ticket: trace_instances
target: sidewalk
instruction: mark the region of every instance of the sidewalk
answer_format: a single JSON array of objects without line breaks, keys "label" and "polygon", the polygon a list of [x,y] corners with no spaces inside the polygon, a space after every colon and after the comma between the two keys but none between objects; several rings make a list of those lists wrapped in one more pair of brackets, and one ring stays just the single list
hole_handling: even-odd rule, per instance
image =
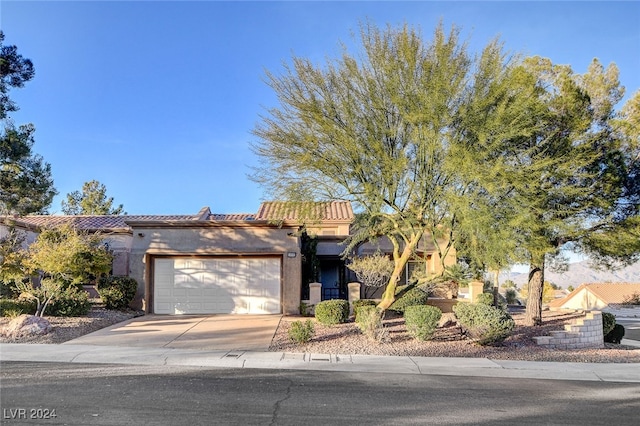
[{"label": "sidewalk", "polygon": [[595,381],[640,383],[640,364],[534,362],[526,361],[492,360],[484,358],[439,358],[398,356],[349,355],[219,350],[215,351],[173,348],[155,348],[66,344],[0,344],[0,361],[58,362],[111,364],[187,366],[210,368],[243,368],[385,373],[479,377]]}]

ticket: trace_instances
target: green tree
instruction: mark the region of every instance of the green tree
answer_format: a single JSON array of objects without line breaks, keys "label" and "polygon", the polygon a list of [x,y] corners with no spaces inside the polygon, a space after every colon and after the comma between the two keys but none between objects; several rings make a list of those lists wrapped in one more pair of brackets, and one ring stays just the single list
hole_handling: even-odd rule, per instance
[{"label": "green tree", "polygon": [[15,45],[4,46],[4,33],[0,30],[0,119],[4,120],[7,116],[7,112],[18,111],[17,105],[9,98],[8,93],[10,88],[20,88],[24,86],[24,83],[32,79],[35,74],[35,70],[32,61],[23,57],[18,53]]},{"label": "green tree", "polygon": [[570,244],[579,251],[599,256],[601,262],[609,266],[617,261],[630,262],[635,261],[640,250],[638,207],[630,207],[629,201],[638,196],[637,178],[630,174],[630,158],[625,156],[625,141],[616,135],[612,126],[614,115],[613,106],[621,99],[623,92],[617,79],[617,70],[613,64],[605,69],[595,60],[585,75],[575,75],[569,66],[552,64],[547,58],[527,58],[526,67],[536,77],[537,98],[542,108],[537,117],[541,126],[531,137],[507,141],[501,157],[505,173],[498,180],[501,195],[508,186],[510,197],[503,200],[513,213],[502,225],[510,227],[518,244],[524,251],[523,259],[530,264],[526,321],[529,325],[541,324],[545,265],[551,259],[559,257],[562,248]]},{"label": "green tree", "polygon": [[504,289],[508,289],[510,288],[517,289],[517,286],[515,282],[511,280],[507,279],[509,280],[505,280],[500,287]]},{"label": "green tree", "polygon": [[109,273],[112,265],[113,256],[103,242],[100,234],[90,234],[78,230],[69,225],[64,225],[59,227],[44,229],[39,235],[37,240],[28,247],[28,257],[25,262],[27,270],[30,274],[39,273],[52,278],[55,281],[76,284],[88,283],[98,277]]},{"label": "green tree", "polygon": [[50,165],[44,161],[42,157],[32,152],[34,127],[31,123],[16,127],[6,113],[19,110],[17,106],[8,96],[9,88],[21,88],[25,83],[33,78],[35,72],[32,62],[18,54],[16,46],[4,46],[4,34],[0,30],[0,118],[4,124],[0,135],[0,214],[15,214],[22,215],[30,213],[43,213],[50,205],[56,193],[53,184]]},{"label": "green tree", "polygon": [[50,205],[57,192],[54,188],[50,164],[46,163],[42,157],[32,153],[34,127],[30,124],[16,128],[5,119],[5,126],[0,135],[0,213],[24,215],[31,213],[44,213]]},{"label": "green tree", "polygon": [[[359,212],[346,252],[362,242],[384,236],[392,243],[394,267],[379,307],[385,309],[393,302],[398,279],[422,239],[430,238],[443,262],[451,250],[458,235],[472,235],[473,220],[501,201],[498,197],[490,199],[471,171],[492,155],[487,152],[498,141],[530,134],[535,121],[530,109],[532,86],[516,60],[508,61],[499,41],[490,42],[478,56],[471,56],[465,43],[459,43],[459,29],[453,28],[448,35],[438,26],[430,43],[425,43],[417,32],[407,26],[381,30],[365,24],[361,29],[362,52],[354,57],[345,47],[342,57],[317,67],[307,59],[296,57],[281,76],[267,72],[267,81],[278,97],[281,107],[270,109],[252,133],[260,139],[252,148],[263,161],[252,177],[267,188],[273,197],[292,201],[349,199]],[[505,251],[491,246],[506,241],[502,238],[493,238],[487,243],[478,246],[474,253],[481,253],[497,266],[507,263]],[[472,131],[477,138],[477,158],[467,154],[468,134]]]},{"label": "green tree", "polygon": [[83,183],[82,192],[77,191],[67,194],[67,201],[62,201],[62,210],[64,214],[71,215],[116,215],[127,214],[123,210],[123,205],[121,204],[114,208],[113,205],[113,197],[106,197],[106,186],[95,180]]}]

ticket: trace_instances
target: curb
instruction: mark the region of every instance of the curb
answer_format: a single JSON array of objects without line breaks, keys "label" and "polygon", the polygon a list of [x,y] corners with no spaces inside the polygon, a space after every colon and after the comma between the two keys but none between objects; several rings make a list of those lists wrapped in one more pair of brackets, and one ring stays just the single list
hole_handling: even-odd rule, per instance
[{"label": "curb", "polygon": [[617,382],[640,383],[640,363],[570,363],[504,360],[481,358],[449,358],[398,356],[354,355],[243,351],[208,351],[166,348],[119,347],[88,345],[14,344],[0,344],[0,361],[55,362],[77,363],[199,367],[204,368],[244,368],[348,372],[370,372],[396,374],[507,378]]}]

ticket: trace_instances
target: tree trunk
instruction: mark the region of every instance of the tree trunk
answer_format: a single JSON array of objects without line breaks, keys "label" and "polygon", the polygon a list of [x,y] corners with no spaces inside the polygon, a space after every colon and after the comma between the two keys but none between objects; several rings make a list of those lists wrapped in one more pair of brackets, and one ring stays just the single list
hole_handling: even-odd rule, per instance
[{"label": "tree trunk", "polygon": [[421,237],[421,233],[417,235],[414,235],[410,242],[406,244],[400,257],[395,259],[394,260],[394,268],[384,293],[383,293],[381,301],[377,306],[380,309],[384,311],[395,301],[395,294],[398,282],[406,265],[419,241]]},{"label": "tree trunk", "polygon": [[525,319],[525,324],[529,326],[536,326],[542,324],[542,303],[544,283],[544,270],[545,264],[544,255],[537,257],[532,257],[528,279],[528,295]]}]

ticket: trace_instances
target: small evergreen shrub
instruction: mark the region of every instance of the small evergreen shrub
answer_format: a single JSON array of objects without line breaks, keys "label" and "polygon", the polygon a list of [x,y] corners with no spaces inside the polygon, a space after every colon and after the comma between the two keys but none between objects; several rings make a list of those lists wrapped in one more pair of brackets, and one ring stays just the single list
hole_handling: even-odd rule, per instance
[{"label": "small evergreen shrub", "polygon": [[52,316],[72,317],[85,316],[89,311],[91,307],[89,300],[88,293],[74,285],[69,285],[54,297],[45,310],[44,314]]},{"label": "small evergreen shrub", "polygon": [[614,315],[610,313],[606,312],[602,312],[603,331],[603,335],[606,336],[613,330],[616,324],[616,319]]},{"label": "small evergreen shrub", "polygon": [[407,306],[425,305],[428,299],[428,293],[418,287],[412,286],[398,286],[396,290],[396,300],[390,305],[388,309],[399,313],[403,313]]},{"label": "small evergreen shrub", "polygon": [[301,302],[299,306],[300,312],[301,315],[306,317],[309,316],[313,316],[314,314],[314,305],[305,303],[306,302]]},{"label": "small evergreen shrub", "polygon": [[370,299],[360,299],[352,301],[352,305],[353,309],[355,310],[359,307],[364,306],[376,306],[377,304],[378,303],[374,300]]},{"label": "small evergreen shrub", "polygon": [[377,304],[377,302],[373,300],[369,299],[358,299],[360,300],[355,300],[351,303],[353,310],[353,311],[357,318],[358,307],[359,308],[365,306],[371,306],[375,307]]},{"label": "small evergreen shrub", "polygon": [[620,344],[623,337],[624,337],[625,333],[625,327],[620,324],[615,324],[614,328],[607,334],[604,337],[604,341],[608,343]]},{"label": "small evergreen shrub", "polygon": [[19,296],[20,292],[16,285],[14,280],[0,281],[0,297],[11,299],[15,299]]},{"label": "small evergreen shrub", "polygon": [[494,297],[492,293],[482,293],[477,296],[476,303],[485,304],[485,305],[492,306],[494,301]]},{"label": "small evergreen shrub", "polygon": [[291,323],[291,326],[288,331],[289,337],[293,342],[300,344],[306,343],[312,339],[315,331],[312,321],[308,319],[304,323],[301,321],[295,321]]},{"label": "small evergreen shrub", "polygon": [[318,303],[315,308],[315,317],[321,324],[328,325],[332,325],[347,322],[349,315],[349,304],[346,300],[336,299],[328,300]]},{"label": "small evergreen shrub", "polygon": [[7,317],[11,317],[18,316],[22,314],[31,314],[35,313],[36,308],[36,304],[34,300],[20,299],[10,299],[0,298],[0,316]]},{"label": "small evergreen shrub", "polygon": [[469,335],[482,345],[487,345],[500,342],[510,335],[511,331],[515,328],[515,322],[509,314],[504,310],[483,304],[477,303],[458,303],[453,308],[455,314],[459,322],[467,331]]},{"label": "small evergreen shrub", "polygon": [[505,291],[505,296],[507,304],[516,304],[517,302],[517,293],[515,289],[511,288],[510,288]]},{"label": "small evergreen shrub", "polygon": [[356,307],[356,318],[355,320],[356,324],[363,334],[375,341],[382,342],[387,341],[389,337],[388,332],[383,325],[383,320],[384,312],[379,309],[375,306],[367,305]]},{"label": "small evergreen shrub", "polygon": [[404,312],[405,323],[408,333],[417,340],[424,341],[429,340],[432,338],[443,312],[437,307],[425,305],[416,305],[414,306],[408,306]]},{"label": "small evergreen shrub", "polygon": [[126,310],[135,297],[137,291],[138,285],[135,279],[128,277],[118,277],[111,276],[99,278],[97,286],[98,292],[107,309],[114,310]]}]

